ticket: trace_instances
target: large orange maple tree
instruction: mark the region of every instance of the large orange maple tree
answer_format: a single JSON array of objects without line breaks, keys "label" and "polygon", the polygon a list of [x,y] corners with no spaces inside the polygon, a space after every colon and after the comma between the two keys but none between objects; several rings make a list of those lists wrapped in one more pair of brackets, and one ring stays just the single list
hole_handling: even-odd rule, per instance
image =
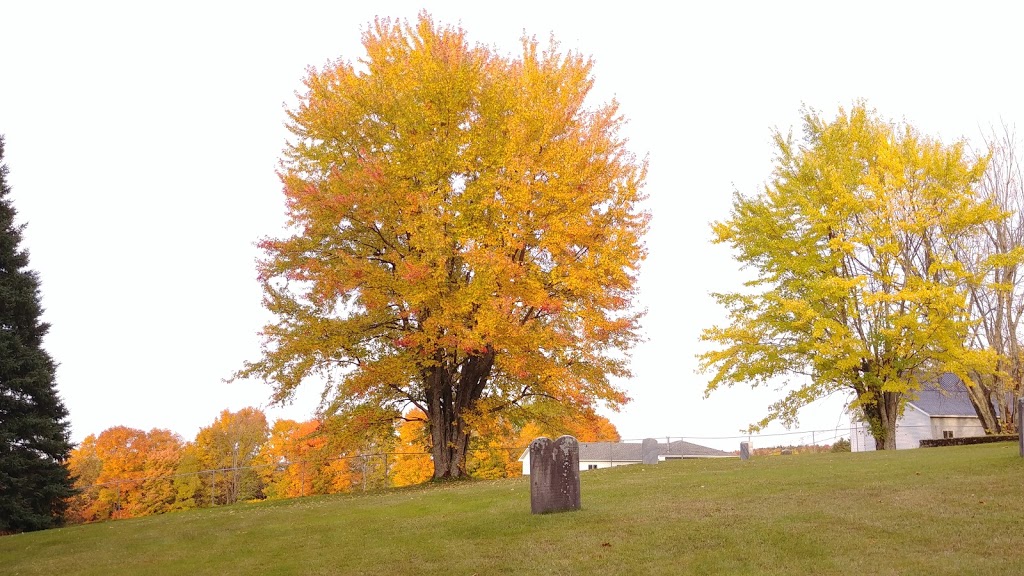
[{"label": "large orange maple tree", "polygon": [[591,59],[524,37],[519,57],[507,57],[468,42],[464,30],[436,24],[423,13],[414,23],[377,19],[364,35],[365,57],[354,64],[342,61],[309,72],[299,104],[289,114],[292,135],[281,165],[291,236],[261,241],[265,256],[258,266],[265,304],[277,319],[265,328],[262,358],[244,365],[235,378],[259,377],[275,386],[274,401],[287,402],[300,382],[312,376],[327,379],[325,412],[360,426],[399,418],[408,407],[416,407],[426,416],[435,479],[464,476],[472,423],[509,408],[527,411],[538,398],[572,412],[603,403],[614,408],[628,400],[613,379],[628,376],[628,351],[636,341],[640,313],[633,307],[637,268],[646,253],[641,241],[649,216],[640,206],[647,163],[630,153],[619,131],[624,121],[615,102],[592,104],[586,100],[593,83]]}]

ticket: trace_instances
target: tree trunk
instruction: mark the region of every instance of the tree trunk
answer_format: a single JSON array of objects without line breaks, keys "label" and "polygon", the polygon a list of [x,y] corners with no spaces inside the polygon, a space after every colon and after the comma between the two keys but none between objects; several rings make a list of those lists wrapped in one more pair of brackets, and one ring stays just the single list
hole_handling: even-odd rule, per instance
[{"label": "tree trunk", "polygon": [[[874,392],[871,401],[860,405],[874,439],[876,450],[896,450],[896,440],[897,422],[902,394],[898,392]],[[868,393],[858,388],[858,397]]]},{"label": "tree trunk", "polygon": [[986,434],[997,434],[1003,432],[1003,427],[996,414],[996,411],[991,402],[991,388],[984,383],[981,377],[975,375],[975,384],[972,386],[966,386],[967,392],[970,400],[985,430]]},{"label": "tree trunk", "polygon": [[466,464],[471,430],[464,417],[482,395],[493,366],[494,352],[489,346],[483,353],[466,357],[454,368],[441,357],[436,358],[438,364],[426,372],[428,410],[427,414],[431,432],[431,452],[433,460],[435,480],[460,478],[467,474]]},{"label": "tree trunk", "polygon": [[439,392],[431,395],[428,417],[430,421],[431,437],[431,451],[433,460],[435,480],[457,478],[464,476],[466,472],[466,455],[469,439],[469,432],[460,414],[456,414],[454,403],[452,401],[451,386],[442,386]]},{"label": "tree trunk", "polygon": [[876,449],[881,450],[896,450],[896,443],[897,421],[899,414],[899,402],[901,394],[897,392],[881,392],[877,401],[879,421],[879,426],[873,432],[875,433]]}]

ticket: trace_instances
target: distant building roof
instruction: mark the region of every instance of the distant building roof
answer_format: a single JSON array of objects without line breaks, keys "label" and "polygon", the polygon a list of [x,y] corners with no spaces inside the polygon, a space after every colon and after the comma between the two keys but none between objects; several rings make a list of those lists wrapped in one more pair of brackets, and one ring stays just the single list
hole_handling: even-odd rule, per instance
[{"label": "distant building roof", "polygon": [[582,461],[632,461],[641,462],[643,454],[641,443],[588,442],[579,442],[579,459]]},{"label": "distant building roof", "polygon": [[915,393],[916,397],[907,401],[913,406],[930,416],[977,416],[977,412],[971,402],[964,382],[958,377],[951,373],[945,373],[936,380],[922,383],[922,388]]},{"label": "distant building roof", "polygon": [[[608,461],[625,462],[630,461],[641,462],[643,458],[642,443],[585,442],[579,442],[579,460],[584,461]],[[658,453],[663,456],[694,457],[724,457],[733,455],[723,451],[679,440],[668,444],[658,443]]]},{"label": "distant building roof", "polygon": [[666,456],[672,456],[676,455],[685,456],[731,456],[734,455],[723,451],[692,443],[679,440],[671,443],[663,447],[660,453]]}]

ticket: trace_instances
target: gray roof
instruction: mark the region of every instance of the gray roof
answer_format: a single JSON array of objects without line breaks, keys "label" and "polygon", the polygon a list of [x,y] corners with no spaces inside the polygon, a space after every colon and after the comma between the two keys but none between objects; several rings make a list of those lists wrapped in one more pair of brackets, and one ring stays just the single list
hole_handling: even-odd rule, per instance
[{"label": "gray roof", "polygon": [[688,456],[731,456],[732,454],[719,450],[679,440],[672,442],[663,448],[660,453],[667,456],[677,455]]},{"label": "gray roof", "polygon": [[638,443],[589,442],[579,442],[579,459],[582,461],[634,461],[638,462],[642,461],[642,445]]},{"label": "gray roof", "polygon": [[969,398],[966,386],[960,378],[951,373],[945,373],[936,380],[922,383],[922,388],[915,393],[916,398],[908,400],[910,404],[930,416],[978,416]]},{"label": "gray roof", "polygon": [[[579,442],[579,460],[584,461],[608,461],[625,462],[630,461],[641,462],[643,459],[642,444],[638,442],[634,443],[592,442]],[[658,443],[658,454],[665,456],[698,457],[717,457],[730,456],[729,453],[711,448],[679,440],[668,444]]]}]

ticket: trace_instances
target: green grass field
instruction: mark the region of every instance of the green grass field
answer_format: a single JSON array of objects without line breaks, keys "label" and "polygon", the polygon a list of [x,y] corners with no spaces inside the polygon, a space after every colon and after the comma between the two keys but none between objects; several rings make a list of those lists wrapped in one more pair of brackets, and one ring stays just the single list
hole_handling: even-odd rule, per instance
[{"label": "green grass field", "polygon": [[201,510],[0,537],[0,574],[540,574],[778,574],[849,575],[1024,574],[1024,463],[1014,443],[880,453],[803,455],[750,460],[689,460],[582,473],[582,511],[540,516],[530,515],[528,479],[453,483],[367,494],[307,498]]}]

